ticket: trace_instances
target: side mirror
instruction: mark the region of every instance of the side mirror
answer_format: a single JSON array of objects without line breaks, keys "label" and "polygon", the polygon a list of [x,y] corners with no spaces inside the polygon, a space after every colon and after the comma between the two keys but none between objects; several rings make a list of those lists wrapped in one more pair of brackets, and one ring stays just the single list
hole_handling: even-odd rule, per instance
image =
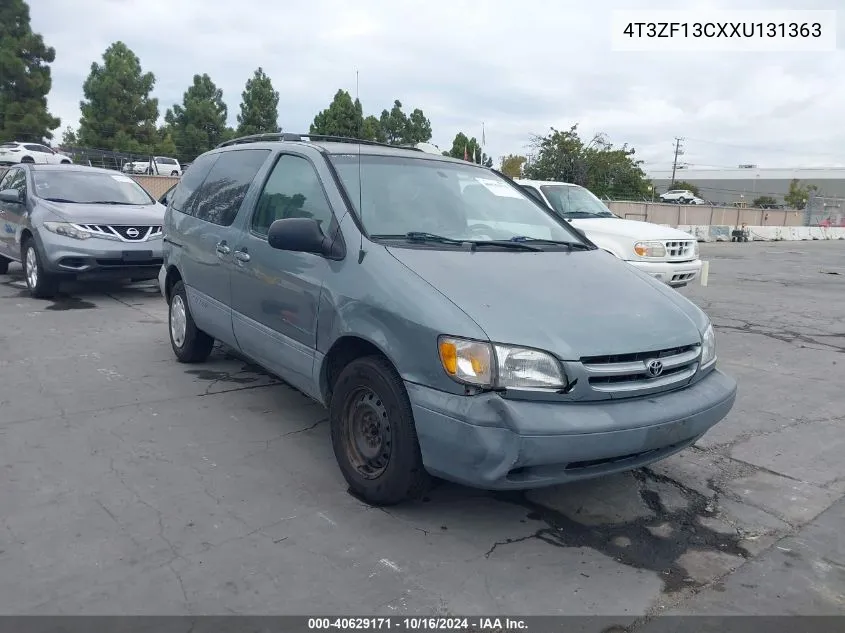
[{"label": "side mirror", "polygon": [[268,243],[274,249],[297,252],[303,252],[323,255],[328,254],[330,247],[329,240],[322,231],[318,222],[312,218],[287,218],[274,221],[269,228],[268,237]]},{"label": "side mirror", "polygon": [[6,190],[0,191],[0,202],[20,204],[24,202],[24,198],[23,193],[16,189],[8,189]]}]

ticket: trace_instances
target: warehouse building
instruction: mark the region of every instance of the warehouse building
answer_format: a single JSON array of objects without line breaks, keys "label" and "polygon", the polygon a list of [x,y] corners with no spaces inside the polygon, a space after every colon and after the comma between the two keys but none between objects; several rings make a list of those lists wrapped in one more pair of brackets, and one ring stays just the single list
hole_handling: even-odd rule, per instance
[{"label": "warehouse building", "polygon": [[[818,188],[817,196],[836,199],[845,199],[845,168],[796,168],[792,169],[762,168],[750,165],[732,169],[708,169],[680,168],[676,170],[675,180],[688,182],[698,187],[701,197],[714,204],[743,205],[751,206],[753,200],[761,196],[769,196],[775,199],[778,204],[783,204],[783,197],[789,190],[790,183],[797,179],[802,186],[814,185]],[[654,184],[657,194],[667,191],[672,186],[672,169],[666,170],[654,170],[647,174]]]}]

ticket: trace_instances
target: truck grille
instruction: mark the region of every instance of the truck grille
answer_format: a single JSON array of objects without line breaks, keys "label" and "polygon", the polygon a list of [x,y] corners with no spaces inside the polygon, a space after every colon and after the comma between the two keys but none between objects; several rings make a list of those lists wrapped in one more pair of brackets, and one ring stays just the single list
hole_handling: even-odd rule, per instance
[{"label": "truck grille", "polygon": [[581,362],[588,376],[589,384],[594,391],[628,397],[676,388],[691,379],[697,370],[701,350],[699,344],[675,348],[631,354],[581,358]]},{"label": "truck grille", "polygon": [[672,260],[677,260],[681,261],[694,259],[695,240],[677,240],[675,241],[665,241],[664,243],[667,259]]},{"label": "truck grille", "polygon": [[76,224],[76,228],[93,234],[99,237],[103,237],[113,239],[117,239],[126,242],[142,242],[162,235],[162,227],[158,225],[107,225],[85,224]]}]

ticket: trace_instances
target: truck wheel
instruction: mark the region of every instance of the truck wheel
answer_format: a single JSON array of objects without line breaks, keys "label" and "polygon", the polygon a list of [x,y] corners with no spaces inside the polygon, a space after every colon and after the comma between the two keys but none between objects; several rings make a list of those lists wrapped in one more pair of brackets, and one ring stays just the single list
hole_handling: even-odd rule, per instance
[{"label": "truck wheel", "polygon": [[168,321],[171,345],[175,355],[180,362],[187,363],[198,363],[206,361],[213,348],[214,339],[204,332],[197,328],[189,309],[184,283],[180,280],[174,286],[171,292]]},{"label": "truck wheel", "polygon": [[410,402],[401,379],[393,367],[382,357],[371,356],[354,360],[343,369],[334,386],[329,412],[333,449],[341,471],[354,494],[373,505],[391,505],[420,496],[428,488],[431,479],[423,465]]},{"label": "truck wheel", "polygon": [[26,283],[29,291],[32,297],[40,299],[48,299],[52,298],[57,294],[59,286],[59,278],[45,271],[39,256],[34,239],[30,236],[24,243],[22,247],[22,261]]}]

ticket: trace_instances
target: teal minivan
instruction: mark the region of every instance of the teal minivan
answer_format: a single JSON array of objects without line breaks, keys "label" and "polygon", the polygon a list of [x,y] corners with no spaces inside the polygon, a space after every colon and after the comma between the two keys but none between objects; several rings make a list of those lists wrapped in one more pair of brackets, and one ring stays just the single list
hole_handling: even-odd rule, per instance
[{"label": "teal minivan", "polygon": [[523,489],[552,485],[641,467],[688,447],[728,414],[736,400],[736,382],[718,369],[713,327],[704,312],[676,291],[604,251],[496,171],[459,160],[415,150],[329,137],[277,134],[237,138],[197,158],[168,198],[160,283],[169,307],[169,337],[179,362],[204,362],[216,340],[234,349],[328,408],[332,443],[339,467],[353,492],[373,504],[393,504],[420,494],[433,476],[485,489]]}]

